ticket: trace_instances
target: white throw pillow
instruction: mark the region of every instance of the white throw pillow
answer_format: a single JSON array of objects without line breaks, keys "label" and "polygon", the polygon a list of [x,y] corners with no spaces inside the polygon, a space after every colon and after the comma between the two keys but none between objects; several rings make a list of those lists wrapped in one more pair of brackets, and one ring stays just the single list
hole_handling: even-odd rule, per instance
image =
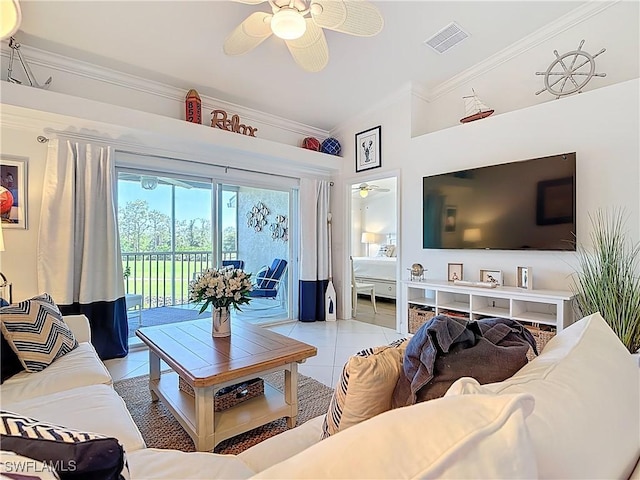
[{"label": "white throw pillow", "polygon": [[401,479],[408,478],[538,478],[535,457],[524,420],[535,405],[530,395],[461,395],[441,398],[407,407],[391,410],[352,427],[318,443],[297,455],[258,474],[251,478],[270,479],[321,479],[338,478],[361,479],[386,478]]},{"label": "white throw pillow", "polygon": [[482,385],[470,378],[460,379],[450,387],[447,396],[463,394],[509,394],[526,393],[535,397],[535,410],[526,420],[538,459],[538,469],[541,478],[628,478],[640,454],[640,370],[630,354],[600,315],[596,313],[582,319],[561,332],[548,342],[542,354],[529,363],[508,380],[498,383]]}]

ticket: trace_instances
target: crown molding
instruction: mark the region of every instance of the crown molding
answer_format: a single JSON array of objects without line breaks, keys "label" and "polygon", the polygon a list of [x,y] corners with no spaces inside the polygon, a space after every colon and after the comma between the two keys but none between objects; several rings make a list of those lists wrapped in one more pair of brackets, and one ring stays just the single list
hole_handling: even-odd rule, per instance
[{"label": "crown molding", "polygon": [[592,0],[587,3],[573,10],[542,28],[525,37],[519,41],[458,74],[431,89],[425,88],[417,84],[412,86],[412,95],[426,101],[431,102],[482,75],[488,72],[557,35],[581,23],[611,7],[622,0],[603,1],[599,0]]},{"label": "crown molding", "polygon": [[[149,79],[125,73],[22,44],[20,48],[26,60],[31,64],[100,82],[109,84],[182,103],[185,98],[186,90]],[[244,120],[258,123],[304,136],[327,137],[329,132],[321,129],[290,120],[271,114],[205,95],[201,95],[202,105],[203,110],[223,109],[240,115]],[[1,56],[9,59],[10,55],[7,42],[2,42]]]}]

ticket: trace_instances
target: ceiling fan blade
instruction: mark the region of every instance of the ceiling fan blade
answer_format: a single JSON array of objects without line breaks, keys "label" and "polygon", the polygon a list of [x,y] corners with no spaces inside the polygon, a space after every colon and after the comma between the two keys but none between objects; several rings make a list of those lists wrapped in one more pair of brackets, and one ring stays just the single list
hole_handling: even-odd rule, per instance
[{"label": "ceiling fan blade", "polygon": [[318,26],[343,33],[359,36],[374,36],[382,30],[384,24],[384,20],[377,7],[366,1],[362,0],[314,0],[311,5],[311,15],[313,19]]},{"label": "ceiling fan blade", "polygon": [[323,69],[328,63],[328,47],[324,33],[322,29],[316,25],[312,19],[308,18],[306,20],[307,29],[303,36],[298,39],[285,41],[290,52],[297,64],[306,71],[313,72],[317,72]]},{"label": "ceiling fan blade", "polygon": [[270,23],[271,14],[263,12],[254,12],[232,31],[223,44],[223,50],[226,55],[240,55],[250,51],[261,43],[272,34]]}]

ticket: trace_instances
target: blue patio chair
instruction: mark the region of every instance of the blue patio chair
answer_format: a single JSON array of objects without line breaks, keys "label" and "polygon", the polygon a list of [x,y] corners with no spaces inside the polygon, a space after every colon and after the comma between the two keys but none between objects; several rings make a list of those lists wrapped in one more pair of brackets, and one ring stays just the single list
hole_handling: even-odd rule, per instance
[{"label": "blue patio chair", "polygon": [[231,266],[237,269],[239,269],[244,270],[244,266],[245,264],[244,260],[223,260],[222,262],[222,266],[224,267]]},{"label": "blue patio chair", "polygon": [[286,260],[275,258],[270,267],[263,267],[256,276],[256,282],[252,290],[249,295],[254,298],[268,298],[275,299],[278,295],[281,285],[284,279],[288,264]]}]

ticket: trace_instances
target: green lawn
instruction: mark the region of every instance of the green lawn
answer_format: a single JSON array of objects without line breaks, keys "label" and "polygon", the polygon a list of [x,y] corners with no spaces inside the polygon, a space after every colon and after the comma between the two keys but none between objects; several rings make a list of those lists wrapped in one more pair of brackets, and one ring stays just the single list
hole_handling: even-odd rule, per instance
[{"label": "green lawn", "polygon": [[[123,261],[123,268],[129,267],[130,275],[125,281],[125,292],[143,294],[143,297],[160,298],[172,297],[172,288],[175,268],[175,293],[176,303],[185,303],[188,299],[188,283],[193,279],[195,274],[207,268],[206,260],[200,261],[176,261],[175,266],[171,259],[171,255],[167,254],[166,256],[160,255],[157,259],[153,257],[149,258],[127,261]],[[149,308],[148,304],[145,300],[144,308]]]}]

